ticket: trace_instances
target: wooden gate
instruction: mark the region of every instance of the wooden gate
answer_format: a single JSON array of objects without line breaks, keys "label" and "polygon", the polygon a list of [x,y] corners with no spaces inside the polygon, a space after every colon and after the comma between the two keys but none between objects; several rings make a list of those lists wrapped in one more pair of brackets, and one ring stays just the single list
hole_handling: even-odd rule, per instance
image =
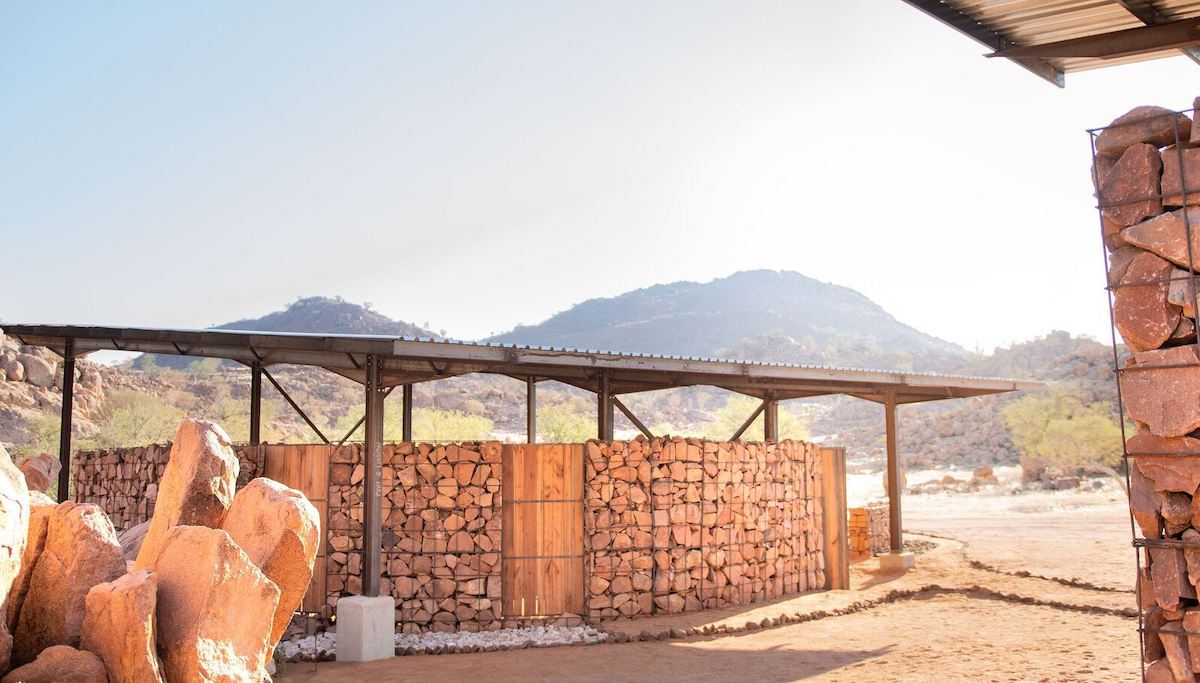
[{"label": "wooden gate", "polygon": [[582,614],[584,607],[583,492],[583,444],[538,444],[534,445],[507,445],[502,448],[503,490],[502,582],[503,617],[557,616],[565,613]]},{"label": "wooden gate", "polygon": [[264,476],[301,491],[317,509],[320,522],[318,550],[311,581],[300,607],[300,611],[324,613],[326,605],[327,572],[326,559],[328,504],[328,473],[332,447],[325,445],[296,445],[274,444],[259,446],[262,458]]}]

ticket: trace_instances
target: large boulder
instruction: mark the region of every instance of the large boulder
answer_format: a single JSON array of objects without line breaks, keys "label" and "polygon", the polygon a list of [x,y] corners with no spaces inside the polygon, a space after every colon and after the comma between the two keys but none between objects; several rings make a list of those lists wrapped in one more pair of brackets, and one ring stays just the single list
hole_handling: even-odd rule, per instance
[{"label": "large boulder", "polygon": [[18,614],[13,653],[13,661],[20,664],[32,661],[44,648],[62,644],[78,646],[80,642],[87,594],[94,585],[112,580],[125,572],[125,565],[113,526],[104,511],[94,504],[81,504],[68,501],[57,505],[50,514],[45,544],[33,570],[26,596]]},{"label": "large boulder", "polygon": [[54,386],[55,381],[56,363],[40,356],[27,353],[23,353],[18,356],[18,360],[24,368],[26,381],[36,386],[47,388]]},{"label": "large boulder", "polygon": [[210,421],[188,419],[180,423],[159,488],[154,513],[135,562],[135,569],[149,568],[159,553],[163,540],[173,527],[185,525],[219,528],[232,501],[240,464],[231,447],[229,437],[218,425]]},{"label": "large boulder", "polygon": [[[25,546],[30,514],[29,495],[22,475],[13,463],[4,447],[0,444],[0,595],[7,595],[20,570],[21,561]],[[0,671],[8,670],[13,646],[13,638],[5,622],[0,622]]]},{"label": "large boulder", "polygon": [[33,491],[30,495],[30,512],[25,545],[22,556],[19,571],[10,588],[6,608],[6,624],[9,633],[15,632],[18,616],[27,594],[34,569],[45,545],[50,517],[58,504],[44,493]]},{"label": "large boulder", "polygon": [[143,543],[150,524],[150,520],[147,520],[121,531],[118,535],[118,541],[122,548],[125,559],[131,561],[135,560]]},{"label": "large boulder", "polygon": [[159,652],[163,655],[163,672],[167,680],[177,683],[219,680],[257,680],[270,655],[272,626],[280,592],[224,530],[193,526],[176,526],[168,532],[154,558],[153,568],[158,577],[157,611]]},{"label": "large boulder", "polygon": [[65,645],[56,645],[48,648],[39,653],[35,661],[16,668],[0,679],[0,683],[104,683],[109,680],[103,662],[95,654]]},{"label": "large boulder", "polygon": [[44,492],[56,481],[61,468],[61,464],[58,458],[45,453],[27,458],[19,464],[19,468],[25,478],[28,490]]},{"label": "large boulder", "polygon": [[151,683],[163,681],[161,666],[156,649],[156,621],[155,617],[157,584],[155,574],[146,569],[121,576],[114,581],[95,585],[86,597],[86,611],[81,642],[83,649],[98,655],[104,663],[111,680],[141,683]]},{"label": "large boulder", "polygon": [[233,540],[281,591],[271,633],[271,645],[277,643],[309,587],[319,543],[320,518],[316,509],[301,492],[266,478],[256,478],[238,492],[222,526]]},{"label": "large boulder", "polygon": [[1118,156],[1133,144],[1146,143],[1159,147],[1179,142],[1188,141],[1192,130],[1192,122],[1187,116],[1162,107],[1154,106],[1138,106],[1114,120],[1097,135],[1095,145],[1097,155]]}]

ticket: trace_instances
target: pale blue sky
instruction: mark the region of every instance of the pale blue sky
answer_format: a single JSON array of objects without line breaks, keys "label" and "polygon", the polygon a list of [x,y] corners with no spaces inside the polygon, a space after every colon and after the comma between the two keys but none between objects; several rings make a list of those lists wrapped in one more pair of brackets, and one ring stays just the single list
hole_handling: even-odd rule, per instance
[{"label": "pale blue sky", "polygon": [[202,327],[278,309],[298,295],[341,295],[398,317],[471,339],[546,317],[580,300],[679,279],[706,280],[749,268],[790,269],[858,289],[910,325],[971,347],[1004,344],[1061,328],[1108,338],[1102,266],[1084,132],[1141,103],[1185,108],[1200,91],[1200,66],[1180,58],[1069,76],[1063,91],[1004,61],[982,59],[983,48],[896,0],[836,2],[137,3],[5,2],[0,11],[0,320]]}]

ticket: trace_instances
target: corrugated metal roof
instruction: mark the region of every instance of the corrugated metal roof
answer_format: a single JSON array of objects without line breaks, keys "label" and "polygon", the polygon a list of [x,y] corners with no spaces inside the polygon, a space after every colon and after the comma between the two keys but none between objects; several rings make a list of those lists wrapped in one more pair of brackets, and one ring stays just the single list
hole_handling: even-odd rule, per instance
[{"label": "corrugated metal roof", "polygon": [[205,330],[6,324],[2,330],[27,342],[65,351],[65,340],[71,339],[76,354],[100,350],[122,350],[230,359],[266,365],[287,363],[318,366],[362,382],[365,354],[380,356],[386,383],[414,383],[476,372],[561,381],[582,388],[594,388],[599,370],[608,373],[615,393],[621,393],[707,384],[754,395],[771,394],[786,398],[842,393],[868,397],[890,388],[898,390],[901,403],[973,396],[1039,387],[1039,382],[990,377],[720,359],[688,356],[575,349],[559,347],[368,335],[284,333],[235,330]]},{"label": "corrugated metal roof", "polygon": [[[1006,47],[1040,45],[1200,17],[1200,0],[1128,0],[1123,2],[1116,0],[905,0],[996,51]],[[1038,68],[1042,62],[1058,72],[1060,84],[1062,74],[1180,55],[1182,50],[1168,49],[1149,53],[1111,58],[1047,58],[1021,64],[1049,79]],[[1189,55],[1196,59],[1200,53],[1189,48]]]}]

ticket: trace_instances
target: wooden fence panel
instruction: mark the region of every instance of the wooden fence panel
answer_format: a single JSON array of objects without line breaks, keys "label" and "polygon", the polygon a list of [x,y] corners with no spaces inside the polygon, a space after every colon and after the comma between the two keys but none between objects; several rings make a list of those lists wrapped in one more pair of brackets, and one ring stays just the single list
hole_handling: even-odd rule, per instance
[{"label": "wooden fence panel", "polygon": [[579,444],[506,445],[502,450],[503,492],[502,586],[504,617],[550,616],[568,613],[581,614],[583,609],[583,531],[582,508],[583,446]]},{"label": "wooden fence panel", "polygon": [[328,510],[328,478],[331,447],[323,444],[315,445],[311,444],[299,445],[278,444],[261,446],[264,476],[301,491],[318,510],[320,528],[318,550],[313,573],[309,588],[303,599],[300,610],[307,612],[320,612],[326,607],[327,579],[326,557]]},{"label": "wooden fence panel", "polygon": [[826,589],[849,589],[848,517],[845,460],[845,448],[819,448],[822,487],[821,498],[825,561]]}]

